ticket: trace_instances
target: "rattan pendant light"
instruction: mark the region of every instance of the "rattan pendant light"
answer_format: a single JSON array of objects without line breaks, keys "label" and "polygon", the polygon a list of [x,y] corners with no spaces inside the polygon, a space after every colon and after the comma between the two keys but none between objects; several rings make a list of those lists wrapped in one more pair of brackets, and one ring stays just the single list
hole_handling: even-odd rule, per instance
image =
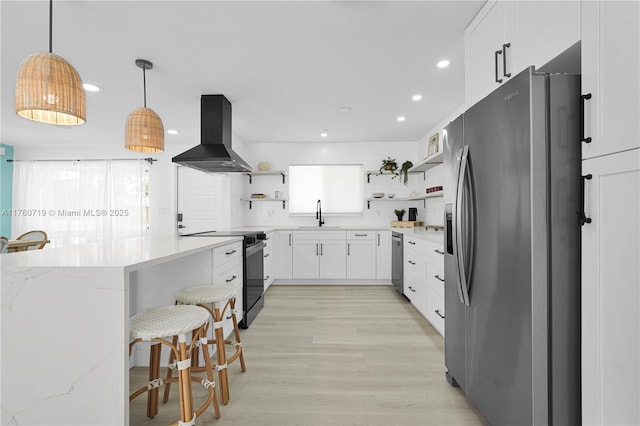
[{"label": "rattan pendant light", "polygon": [[152,63],[143,59],[136,59],[135,64],[143,70],[144,103],[144,107],[137,109],[130,114],[127,119],[125,133],[125,148],[132,151],[149,153],[162,152],[164,149],[164,129],[163,124],[160,118],[153,110],[146,107],[146,70],[153,67]]},{"label": "rattan pendant light", "polygon": [[73,66],[63,58],[52,53],[52,28],[53,0],[49,0],[49,52],[37,52],[31,55],[22,62],[17,75],[15,97],[15,110],[18,115],[27,119],[50,124],[63,125],[80,125],[86,122],[86,110],[85,95],[80,76]]}]

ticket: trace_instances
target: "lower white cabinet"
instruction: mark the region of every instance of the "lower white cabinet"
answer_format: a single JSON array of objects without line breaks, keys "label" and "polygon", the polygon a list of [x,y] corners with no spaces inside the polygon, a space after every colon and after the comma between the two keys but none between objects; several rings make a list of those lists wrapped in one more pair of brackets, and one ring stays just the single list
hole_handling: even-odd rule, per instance
[{"label": "lower white cabinet", "polygon": [[591,175],[591,179],[585,181],[585,214],[591,221],[582,227],[582,408],[582,420],[584,425],[640,425],[640,284],[640,148],[615,154],[599,157],[583,161],[583,176]]},{"label": "lower white cabinet", "polygon": [[293,258],[292,279],[342,279],[346,278],[346,231],[293,231]]},{"label": "lower white cabinet", "polygon": [[266,291],[274,280],[274,236],[275,232],[269,232],[265,234],[265,240],[263,240],[264,245],[263,252],[263,264],[264,290]]},{"label": "lower white cabinet", "polygon": [[275,279],[292,279],[293,239],[293,231],[275,231],[274,236],[273,245],[272,243],[274,260],[273,261]]},{"label": "lower white cabinet", "polygon": [[347,279],[376,279],[376,233],[370,230],[368,231],[347,231],[347,265],[346,275]]},{"label": "lower white cabinet", "polygon": [[391,280],[391,266],[392,262],[391,255],[391,231],[376,231],[376,279]]},{"label": "lower white cabinet", "polygon": [[[242,242],[238,242],[218,247],[212,250],[213,259],[212,262],[213,268],[212,273],[213,285],[230,285],[234,287],[236,291],[236,297],[237,321],[240,322],[243,317],[243,295],[242,297],[243,281],[242,246]],[[226,338],[230,336],[234,329],[231,315],[229,309],[223,320],[223,331]],[[213,327],[209,328],[209,338],[213,340]]]}]

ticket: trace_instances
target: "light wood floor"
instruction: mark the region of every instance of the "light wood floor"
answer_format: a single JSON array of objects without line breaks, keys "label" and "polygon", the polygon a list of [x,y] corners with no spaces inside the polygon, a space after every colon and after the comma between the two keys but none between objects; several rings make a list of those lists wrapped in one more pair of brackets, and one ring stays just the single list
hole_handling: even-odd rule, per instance
[{"label": "light wood floor", "polygon": [[[248,370],[242,374],[238,363],[229,365],[230,383],[230,402],[221,406],[221,417],[217,421],[209,410],[197,420],[197,425],[323,425],[485,425],[485,421],[459,389],[450,387],[445,378],[444,340],[412,306],[390,286],[271,286],[266,295],[265,306],[248,330],[241,330]],[[179,420],[176,385],[172,385],[172,398],[167,405],[160,405],[160,412],[155,419],[146,419],[145,395],[131,403],[131,425],[163,425]],[[134,368],[131,373],[131,388],[138,388],[146,379],[146,368]],[[195,386],[196,401],[204,392]]]}]

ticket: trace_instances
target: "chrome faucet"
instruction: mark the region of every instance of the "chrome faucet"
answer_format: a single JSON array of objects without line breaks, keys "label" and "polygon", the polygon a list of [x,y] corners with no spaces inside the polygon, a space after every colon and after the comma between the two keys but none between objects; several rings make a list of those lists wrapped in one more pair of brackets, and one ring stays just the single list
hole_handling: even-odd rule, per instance
[{"label": "chrome faucet", "polygon": [[318,226],[320,227],[325,223],[323,219],[322,218],[321,204],[321,200],[319,200],[317,201],[316,220],[317,218],[319,222]]}]

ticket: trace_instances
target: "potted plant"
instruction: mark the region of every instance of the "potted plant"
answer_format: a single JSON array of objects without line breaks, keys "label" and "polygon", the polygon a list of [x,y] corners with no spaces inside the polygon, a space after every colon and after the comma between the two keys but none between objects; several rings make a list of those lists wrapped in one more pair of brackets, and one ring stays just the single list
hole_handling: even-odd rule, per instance
[{"label": "potted plant", "polygon": [[395,209],[394,212],[398,220],[398,221],[402,221],[403,217],[405,213],[405,209]]},{"label": "potted plant", "polygon": [[403,180],[403,184],[407,185],[408,181],[408,171],[412,166],[413,168],[413,164],[412,162],[407,160],[402,165],[400,171],[400,176]]},{"label": "potted plant", "polygon": [[394,176],[394,177],[398,175],[397,171],[398,167],[396,160],[391,158],[392,157],[387,157],[387,159],[382,159],[382,164],[379,170],[379,174],[381,174],[386,171],[391,172]]}]

